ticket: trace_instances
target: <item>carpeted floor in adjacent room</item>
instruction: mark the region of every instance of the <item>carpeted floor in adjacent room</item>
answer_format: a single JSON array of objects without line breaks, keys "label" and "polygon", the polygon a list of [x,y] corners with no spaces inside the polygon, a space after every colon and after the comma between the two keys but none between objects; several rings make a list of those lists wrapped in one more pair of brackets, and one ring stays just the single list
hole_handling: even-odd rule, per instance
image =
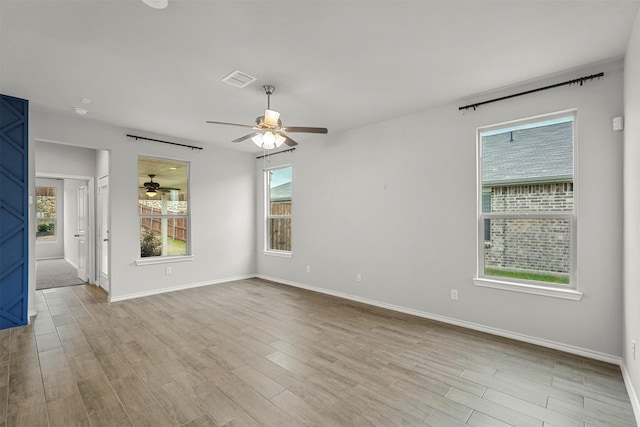
[{"label": "carpeted floor in adjacent room", "polygon": [[63,258],[59,259],[36,260],[36,290],[40,290],[68,286],[83,284],[86,283],[77,277],[77,269]]}]

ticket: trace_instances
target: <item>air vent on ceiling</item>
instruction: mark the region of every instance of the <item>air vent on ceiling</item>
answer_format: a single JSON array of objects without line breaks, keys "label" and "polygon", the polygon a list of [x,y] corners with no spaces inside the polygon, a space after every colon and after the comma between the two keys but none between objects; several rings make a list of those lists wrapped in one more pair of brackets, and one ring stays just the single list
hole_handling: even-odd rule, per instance
[{"label": "air vent on ceiling", "polygon": [[239,88],[243,88],[257,80],[257,79],[249,75],[238,70],[236,70],[224,77],[222,80],[226,83]]}]

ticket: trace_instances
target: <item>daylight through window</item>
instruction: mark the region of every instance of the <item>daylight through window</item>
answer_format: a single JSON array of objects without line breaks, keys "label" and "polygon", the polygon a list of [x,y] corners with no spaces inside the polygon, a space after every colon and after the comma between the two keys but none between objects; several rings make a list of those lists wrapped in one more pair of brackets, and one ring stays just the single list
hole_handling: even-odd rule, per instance
[{"label": "daylight through window", "polygon": [[56,187],[40,186],[36,186],[36,241],[56,241],[57,219],[57,210]]},{"label": "daylight through window", "polygon": [[479,219],[478,223],[480,276],[497,278],[517,283],[562,287],[575,287],[572,277],[574,262],[574,128],[575,116],[573,112],[550,116],[535,121],[515,122],[500,126],[479,130],[480,158]]},{"label": "daylight through window", "polygon": [[189,238],[189,163],[181,161],[146,157],[140,157],[138,168],[138,212],[140,220],[140,254],[142,258],[149,257],[190,255]]},{"label": "daylight through window", "polygon": [[275,251],[291,252],[292,248],[291,233],[292,197],[292,167],[284,167],[265,171],[266,190],[266,250]]}]

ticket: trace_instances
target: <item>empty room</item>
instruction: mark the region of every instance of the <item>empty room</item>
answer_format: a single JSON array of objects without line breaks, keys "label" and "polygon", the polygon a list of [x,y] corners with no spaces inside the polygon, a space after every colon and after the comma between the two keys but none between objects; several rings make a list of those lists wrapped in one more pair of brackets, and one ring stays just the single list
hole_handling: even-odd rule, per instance
[{"label": "empty room", "polygon": [[640,0],[343,0],[241,0],[0,0],[0,426],[498,426],[637,426],[640,420],[640,191]]}]

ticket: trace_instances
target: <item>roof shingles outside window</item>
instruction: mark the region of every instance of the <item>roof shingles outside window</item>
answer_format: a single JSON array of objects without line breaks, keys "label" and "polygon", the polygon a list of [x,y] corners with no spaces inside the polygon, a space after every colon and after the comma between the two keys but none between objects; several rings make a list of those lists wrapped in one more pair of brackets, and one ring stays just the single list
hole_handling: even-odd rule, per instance
[{"label": "roof shingles outside window", "polygon": [[573,181],[573,123],[569,121],[544,126],[520,129],[492,135],[482,136],[482,144],[483,156],[482,181],[484,186],[503,184],[508,184],[534,182]]}]

